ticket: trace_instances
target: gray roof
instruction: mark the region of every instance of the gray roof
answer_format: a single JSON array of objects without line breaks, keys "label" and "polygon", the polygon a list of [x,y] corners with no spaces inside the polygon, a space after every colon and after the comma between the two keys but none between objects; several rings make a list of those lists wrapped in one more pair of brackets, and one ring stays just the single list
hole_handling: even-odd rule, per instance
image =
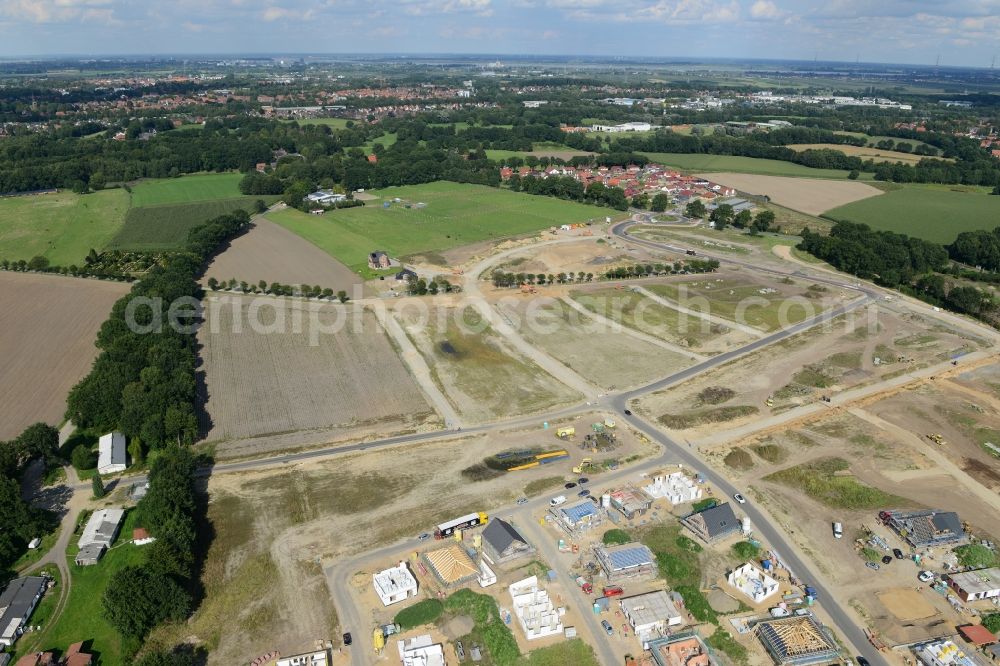
[{"label": "gray roof", "polygon": [[514,527],[507,522],[501,519],[493,519],[483,532],[482,537],[483,541],[487,543],[494,549],[496,553],[503,553],[513,544],[517,542],[523,543],[527,546],[527,541],[520,535]]},{"label": "gray roof", "polygon": [[0,631],[6,629],[14,620],[19,618],[24,622],[35,604],[38,596],[44,592],[47,582],[44,577],[31,576],[16,579],[10,582],[0,595]]},{"label": "gray roof", "polygon": [[75,562],[98,561],[105,551],[105,546],[103,544],[93,543],[80,548],[75,558]]},{"label": "gray roof", "polygon": [[735,515],[731,506],[728,502],[714,506],[697,513],[704,522],[707,533],[710,537],[720,536],[741,528],[740,522]]}]

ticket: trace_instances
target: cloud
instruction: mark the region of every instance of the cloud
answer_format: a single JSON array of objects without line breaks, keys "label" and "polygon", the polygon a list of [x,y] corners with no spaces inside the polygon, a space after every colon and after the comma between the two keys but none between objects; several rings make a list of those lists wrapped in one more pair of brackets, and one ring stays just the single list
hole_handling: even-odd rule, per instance
[{"label": "cloud", "polygon": [[750,16],[754,19],[779,19],[783,17],[785,13],[781,10],[770,0],[757,0],[752,5],[750,9]]},{"label": "cloud", "polygon": [[400,0],[405,12],[410,15],[417,16],[424,16],[445,13],[471,13],[482,16],[488,16],[493,14],[492,0]]},{"label": "cloud", "polygon": [[109,7],[111,0],[0,0],[0,15],[14,19],[38,24],[72,22],[79,21],[114,22],[115,18],[113,9]]},{"label": "cloud", "polygon": [[282,20],[287,20],[302,21],[311,19],[314,15],[314,9],[292,9],[280,6],[269,6],[261,13],[261,17],[264,21],[271,22]]}]

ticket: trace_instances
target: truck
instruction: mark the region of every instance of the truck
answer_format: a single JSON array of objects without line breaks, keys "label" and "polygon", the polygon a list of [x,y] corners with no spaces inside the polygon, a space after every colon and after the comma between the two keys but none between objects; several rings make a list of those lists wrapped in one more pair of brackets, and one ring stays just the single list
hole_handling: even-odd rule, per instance
[{"label": "truck", "polygon": [[456,531],[460,531],[480,525],[485,525],[488,521],[488,515],[484,512],[477,512],[465,515],[450,521],[445,522],[437,526],[434,533],[435,539],[443,539],[454,535]]},{"label": "truck", "polygon": [[604,596],[608,598],[618,596],[622,596],[624,592],[620,586],[608,586],[604,587],[602,591]]},{"label": "truck", "polygon": [[558,437],[563,439],[573,437],[575,434],[575,427],[563,427],[558,429],[556,433]]},{"label": "truck", "polygon": [[579,576],[575,579],[577,584],[582,590],[586,594],[593,594],[593,585],[581,576]]},{"label": "truck", "polygon": [[565,503],[567,498],[563,495],[560,495],[555,497],[550,500],[550,506],[555,507]]}]

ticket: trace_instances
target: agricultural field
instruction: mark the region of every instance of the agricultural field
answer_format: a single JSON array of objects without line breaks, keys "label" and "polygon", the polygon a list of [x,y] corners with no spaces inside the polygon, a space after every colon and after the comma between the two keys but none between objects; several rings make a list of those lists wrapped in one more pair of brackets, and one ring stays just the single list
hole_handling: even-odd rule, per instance
[{"label": "agricultural field", "polygon": [[[672,153],[648,153],[643,153],[653,162],[691,172],[728,172],[777,176],[838,179],[846,179],[849,172],[845,170],[829,169],[817,169],[786,161],[736,156]],[[870,178],[869,174],[862,174],[862,178]]]},{"label": "agricultural field", "polygon": [[395,315],[431,369],[432,378],[460,415],[465,419],[478,422],[536,412],[581,399],[580,395],[563,385],[530,360],[519,355],[504,338],[492,330],[473,309],[440,308],[431,310],[427,318],[401,307]]},{"label": "agricultural field", "polygon": [[337,291],[343,289],[351,293],[351,286],[362,282],[357,274],[305,239],[264,218],[258,218],[250,231],[234,239],[222,253],[214,257],[205,272],[204,278],[213,277],[220,281],[234,279],[255,285],[260,279],[270,283],[319,285]]},{"label": "agricultural field", "polygon": [[[367,206],[331,211],[322,216],[310,215],[291,208],[267,214],[269,219],[302,236],[362,275],[369,275],[367,256],[373,250],[384,250],[396,258],[431,251],[440,251],[480,241],[537,231],[567,223],[583,222],[607,214],[606,210],[586,205],[481,186],[441,182],[422,185],[390,188],[375,192],[383,200],[369,202]],[[396,198],[415,204],[424,202],[425,208],[407,207],[392,200]],[[381,202],[390,202],[390,208],[384,208]]]},{"label": "agricultural field", "polygon": [[[811,150],[833,150],[841,152],[849,156],[855,156],[865,160],[871,159],[876,162],[901,162],[905,164],[915,164],[928,156],[891,150],[885,150],[867,146],[861,147],[843,144],[790,144],[785,147],[800,152]],[[944,161],[953,161],[950,157]]]},{"label": "agricultural field", "polygon": [[519,324],[518,330],[527,340],[595,385],[608,390],[636,386],[673,373],[693,363],[692,358],[615,330],[613,326],[586,315],[558,300],[549,298],[537,298],[513,303],[500,304],[501,313]]},{"label": "agricultural field", "polygon": [[241,173],[213,173],[183,176],[176,178],[142,180],[132,186],[131,205],[135,208],[164,204],[172,204],[232,198],[242,196],[238,186],[243,177]]},{"label": "agricultural field", "polygon": [[101,250],[115,235],[124,223],[128,202],[128,194],[120,188],[81,195],[66,191],[50,194],[0,198],[0,219],[4,220],[0,228],[0,259],[27,260],[39,255],[48,258],[51,264],[65,266],[82,265],[90,249]]},{"label": "agricultural field", "polygon": [[177,249],[185,242],[190,229],[218,216],[227,214],[239,209],[252,213],[257,199],[272,202],[276,197],[240,197],[188,203],[166,203],[130,209],[126,215],[124,224],[107,245],[108,249],[147,251],[155,251]]},{"label": "agricultural field", "polygon": [[224,457],[250,455],[269,446],[285,447],[333,440],[365,432],[385,433],[436,425],[440,422],[372,314],[340,306],[228,295],[209,298],[206,302],[206,322],[198,333],[205,368],[207,427],[207,440],[218,442],[217,455]]},{"label": "agricultural field", "polygon": [[866,184],[854,181],[839,181],[730,173],[706,173],[699,176],[750,194],[767,195],[775,204],[811,215],[819,215],[833,208],[884,194],[881,190]]},{"label": "agricultural field", "polygon": [[896,143],[902,142],[909,143],[915,149],[919,146],[927,146],[932,147],[922,141],[910,139],[902,139],[898,137],[891,137],[880,135],[872,136],[860,132],[840,131],[833,132],[840,135],[860,137],[866,138],[866,146],[874,146],[878,143],[884,140],[890,140]]},{"label": "agricultural field", "polygon": [[0,423],[0,439],[12,438],[31,423],[42,421],[55,425],[62,423],[68,391],[88,372],[97,352],[94,342],[97,331],[106,318],[114,302],[130,289],[126,283],[74,278],[53,275],[0,272],[0,309],[4,314],[5,323],[0,334],[4,353],[0,359],[0,404],[4,404],[4,417]]},{"label": "agricultural field", "polygon": [[959,191],[950,191],[937,187],[926,187],[919,185],[905,185],[879,196],[827,210],[823,216],[835,220],[843,220],[864,223],[875,229],[892,231],[944,244],[951,243],[960,232],[982,229],[991,230],[1000,225],[1000,197]]}]

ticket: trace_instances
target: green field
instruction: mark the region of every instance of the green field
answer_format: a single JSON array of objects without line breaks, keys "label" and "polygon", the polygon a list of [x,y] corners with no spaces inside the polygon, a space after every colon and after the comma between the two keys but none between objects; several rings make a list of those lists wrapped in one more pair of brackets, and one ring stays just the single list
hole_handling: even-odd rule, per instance
[{"label": "green field", "polygon": [[428,204],[423,208],[406,208],[394,202],[389,210],[382,207],[382,201],[369,201],[366,206],[332,211],[318,217],[292,209],[268,214],[268,218],[305,238],[356,271],[367,275],[367,255],[374,250],[385,250],[394,258],[432,251],[439,251],[480,241],[537,231],[566,223],[581,222],[618,214],[611,210],[552,198],[528,195],[482,186],[439,181],[423,185],[390,188],[372,193],[388,201],[397,197],[413,203],[422,202]]},{"label": "green field", "polygon": [[269,203],[275,200],[275,196],[244,196],[232,198],[190,203],[165,204],[129,209],[125,219],[125,223],[106,247],[110,249],[145,251],[156,251],[176,249],[185,241],[191,228],[221,215],[240,209],[252,212],[257,198]]},{"label": "green field", "polygon": [[831,219],[865,223],[875,229],[893,231],[941,243],[951,243],[960,232],[981,229],[991,230],[1000,225],[1000,197],[981,194],[948,191],[942,188],[911,185],[887,192],[883,195],[855,202],[827,211],[823,216]]},{"label": "green field", "polygon": [[[692,172],[731,172],[778,176],[846,179],[849,171],[832,169],[816,169],[785,161],[737,156],[696,154],[656,153],[642,153],[654,162]],[[861,179],[871,179],[870,174],[862,174]]]},{"label": "green field", "polygon": [[0,202],[0,258],[12,260],[28,260],[37,255],[45,256],[55,265],[81,264],[91,248],[101,250],[123,225],[129,198],[124,190],[113,189],[80,196],[67,191],[51,194],[3,198]]},{"label": "green field", "polygon": [[[289,120],[285,122],[297,122],[300,126],[311,125],[324,125],[336,129],[343,129],[347,128],[347,123],[351,122],[350,119],[342,118],[309,118],[305,119]],[[356,120],[353,124],[359,124]]]},{"label": "green field", "polygon": [[167,179],[144,180],[133,186],[131,205],[135,208],[160,204],[183,203],[231,198],[241,195],[238,186],[244,174],[236,173],[222,173],[218,174],[199,174]]}]

